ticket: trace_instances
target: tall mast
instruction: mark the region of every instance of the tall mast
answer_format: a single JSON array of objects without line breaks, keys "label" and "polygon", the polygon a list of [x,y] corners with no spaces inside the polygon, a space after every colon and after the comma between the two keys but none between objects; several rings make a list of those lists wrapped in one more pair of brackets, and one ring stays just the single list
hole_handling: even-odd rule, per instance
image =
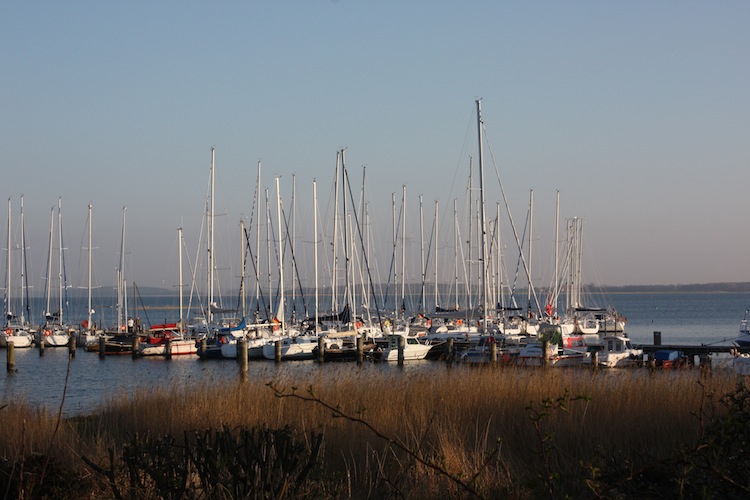
[{"label": "tall mast", "polygon": [[420,308],[422,310],[425,306],[425,290],[426,272],[424,248],[424,229],[423,206],[423,198],[421,193],[419,197],[420,231],[420,261],[421,285]]},{"label": "tall mast", "polygon": [[12,273],[11,258],[12,238],[12,200],[10,196],[8,199],[8,218],[7,241],[7,264],[6,277],[7,281],[5,294],[6,308],[6,318],[8,322],[12,319],[13,312],[12,311],[11,295],[12,289],[12,281],[11,277]]},{"label": "tall mast", "polygon": [[[26,241],[25,230],[23,204],[23,195],[21,195],[20,202],[21,237],[21,256],[22,260],[21,273],[21,290],[24,295],[25,305],[22,310],[21,321],[24,325],[27,317],[29,320],[31,316],[30,311],[30,304],[28,288],[26,281],[27,277]],[[24,317],[24,310],[26,314]]]},{"label": "tall mast", "polygon": [[178,246],[179,276],[178,286],[179,288],[179,318],[178,329],[180,332],[184,332],[183,313],[183,280],[182,257],[182,227],[178,227]]},{"label": "tall mast", "polygon": [[533,239],[533,204],[534,200],[533,195],[533,189],[530,190],[529,213],[529,243],[528,266],[528,278],[527,301],[527,317],[530,316],[531,310],[532,275]]},{"label": "tall mast", "polygon": [[214,182],[215,180],[215,149],[212,145],[211,150],[210,185],[210,206],[208,227],[209,235],[209,247],[207,255],[208,259],[208,286],[209,290],[208,305],[208,322],[210,325],[213,321],[213,316],[212,309],[214,301],[214,234],[215,186]]},{"label": "tall mast", "polygon": [[555,217],[555,233],[554,266],[553,294],[551,298],[551,308],[550,313],[557,314],[559,287],[559,211],[560,193],[558,189],[556,192]]},{"label": "tall mast", "polygon": [[481,248],[482,276],[482,296],[483,322],[485,330],[488,331],[487,316],[488,312],[487,301],[487,259],[486,230],[485,198],[484,187],[484,173],[483,156],[482,135],[481,100],[476,99],[477,111],[478,147],[480,194],[480,214]]},{"label": "tall mast", "polygon": [[337,256],[338,234],[339,204],[339,174],[341,158],[341,150],[337,150],[336,163],[334,181],[334,206],[333,211],[334,215],[333,226],[332,264],[332,287],[331,308],[331,312],[334,313],[338,312],[337,295]]},{"label": "tall mast", "polygon": [[313,243],[314,241],[314,271],[315,303],[315,331],[318,332],[319,302],[318,277],[318,241],[317,210],[317,188],[316,179],[313,179],[313,208],[314,230]]},{"label": "tall mast", "polygon": [[[279,177],[276,177],[277,210],[278,238],[278,253],[279,275],[279,301],[280,299],[278,310],[280,311],[284,311],[284,284],[283,261],[282,232],[282,226],[281,219],[282,215],[281,208],[280,182]],[[285,314],[281,313],[282,318],[277,318],[281,323],[281,329],[283,335],[285,331]]]},{"label": "tall mast", "polygon": [[266,261],[267,275],[267,286],[269,297],[272,295],[272,288],[271,265],[272,260],[271,249],[271,223],[270,200],[269,188],[265,188],[266,221],[267,257]]},{"label": "tall mast", "polygon": [[87,319],[87,328],[92,330],[92,316],[93,312],[92,307],[92,298],[91,294],[92,282],[92,204],[89,202],[88,207],[88,260],[87,264],[88,269],[87,282],[87,304],[88,308]]},{"label": "tall mast", "polygon": [[406,278],[405,273],[405,238],[406,234],[405,230],[406,222],[406,185],[402,185],[402,220],[401,243],[402,247],[401,270],[401,294],[400,315],[403,316],[405,309],[405,282]]},{"label": "tall mast", "polygon": [[454,197],[454,281],[455,299],[454,306],[456,309],[459,307],[458,276],[459,271],[458,266],[458,251],[460,242],[459,241],[458,218],[457,205],[457,201]]},{"label": "tall mast", "polygon": [[[393,270],[394,288],[398,288],[398,267],[395,262],[397,242],[397,233],[396,200],[396,196],[395,192],[392,192],[392,240],[393,248],[391,257],[393,264]],[[394,298],[394,312],[397,316],[398,306]]]},{"label": "tall mast", "polygon": [[45,320],[49,317],[51,317],[51,291],[53,251],[54,231],[54,205],[51,209],[50,226],[48,249],[48,257],[45,290],[46,303],[45,314]]},{"label": "tall mast", "polygon": [[246,281],[245,248],[246,243],[245,234],[245,226],[244,219],[240,219],[240,245],[241,249],[240,256],[241,275],[240,280],[240,288],[241,306],[242,318],[246,317]]},{"label": "tall mast", "polygon": [[296,199],[296,175],[292,173],[292,196],[290,206],[290,215],[292,228],[290,245],[292,260],[292,278],[291,287],[292,291],[291,295],[292,307],[292,321],[296,321],[296,278],[297,274],[296,270],[297,266],[295,255],[296,223],[295,225],[296,220],[295,216],[296,206],[295,197]]},{"label": "tall mast", "polygon": [[65,290],[64,275],[64,261],[63,254],[64,250],[63,243],[62,225],[61,204],[61,198],[58,198],[58,232],[59,254],[58,256],[59,260],[58,274],[59,286],[59,296],[58,321],[61,326],[63,323],[63,308],[64,304],[63,295]]},{"label": "tall mast", "polygon": [[[258,160],[258,169],[256,191],[256,217],[257,221],[256,226],[256,249],[255,262],[256,284],[256,313],[259,313],[260,297],[260,278],[259,267],[260,245],[260,197],[261,175],[261,162]],[[259,318],[256,317],[256,323]]]},{"label": "tall mast", "polygon": [[125,233],[126,207],[124,206],[122,210],[121,246],[120,253],[120,261],[118,273],[118,332],[121,332],[124,321],[124,317],[127,313],[127,292],[126,283],[124,275],[125,251]]},{"label": "tall mast", "polygon": [[435,294],[435,310],[437,310],[438,302],[438,243],[439,240],[438,235],[439,226],[438,221],[438,200],[435,200],[435,216],[434,214],[435,222],[435,250],[434,255],[435,265],[434,269],[435,279],[435,284],[434,288]]}]

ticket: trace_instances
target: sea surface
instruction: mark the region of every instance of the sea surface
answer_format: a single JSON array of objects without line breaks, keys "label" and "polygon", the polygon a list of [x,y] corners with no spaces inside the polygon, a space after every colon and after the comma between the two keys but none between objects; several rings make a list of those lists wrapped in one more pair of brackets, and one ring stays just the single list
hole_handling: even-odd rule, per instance
[{"label": "sea surface", "polygon": [[[62,402],[63,415],[69,416],[89,413],[111,400],[128,397],[156,386],[178,388],[202,382],[213,384],[237,383],[239,379],[238,363],[229,360],[201,361],[195,356],[176,356],[171,361],[159,357],[134,359],[128,355],[108,356],[104,359],[79,347],[70,363],[67,348],[46,348],[42,357],[36,348],[15,350],[15,371],[0,370],[0,406],[9,402],[22,401],[57,412]],[[682,344],[729,345],[738,335],[740,323],[750,303],[750,293],[633,293],[611,295],[607,300],[627,319],[626,332],[635,344],[652,344],[655,331],[661,332],[662,344]],[[268,361],[250,362],[248,377],[270,381],[280,377],[306,379],[321,370],[338,370],[343,377],[348,370],[399,371],[395,364],[365,364],[358,368],[355,363],[337,363],[321,366],[312,361],[276,363]],[[160,298],[144,299],[146,324],[176,321],[177,313],[173,299]],[[408,363],[404,370],[445,370],[443,363],[434,361]],[[1,349],[0,363],[7,368],[5,349]]]}]

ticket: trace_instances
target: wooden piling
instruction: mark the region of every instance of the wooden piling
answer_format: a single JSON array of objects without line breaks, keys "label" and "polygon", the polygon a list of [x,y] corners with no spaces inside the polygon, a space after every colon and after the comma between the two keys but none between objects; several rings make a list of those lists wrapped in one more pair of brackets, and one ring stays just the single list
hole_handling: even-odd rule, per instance
[{"label": "wooden piling", "polygon": [[661,336],[661,331],[654,331],[653,334],[653,345],[658,346],[662,345]]},{"label": "wooden piling", "polygon": [[169,360],[173,359],[172,358],[172,339],[170,338],[171,339],[166,339],[165,344],[165,358]]},{"label": "wooden piling", "polygon": [[248,370],[248,346],[246,338],[242,338],[237,340],[237,358],[239,362],[240,370],[240,376],[244,381],[247,376]]},{"label": "wooden piling", "polygon": [[452,358],[454,350],[454,339],[451,337],[449,337],[446,342],[445,345],[445,354],[448,359]]},{"label": "wooden piling", "polygon": [[138,335],[135,335],[132,341],[132,350],[131,354],[133,359],[135,359],[139,356],[139,352],[140,340]]},{"label": "wooden piling", "polygon": [[318,339],[318,348],[317,359],[319,363],[323,363],[324,362],[325,354],[325,339],[323,336],[319,336]]},{"label": "wooden piling", "polygon": [[398,338],[398,363],[401,367],[402,366],[404,362],[404,353],[406,341],[406,338],[402,335],[401,334]]},{"label": "wooden piling", "polygon": [[548,354],[549,344],[549,340],[543,340],[542,343],[542,355],[541,364],[543,368],[547,368],[549,365],[549,358]]},{"label": "wooden piling", "polygon": [[38,345],[39,353],[40,358],[44,355],[45,347],[44,335],[42,331],[39,336]]},{"label": "wooden piling", "polygon": [[76,350],[76,338],[72,333],[69,337],[68,344],[69,357],[74,358],[75,358]]},{"label": "wooden piling", "polygon": [[206,354],[207,350],[207,339],[204,337],[200,339],[199,356],[202,360]]},{"label": "wooden piling", "polygon": [[592,368],[594,372],[597,372],[599,368],[599,351],[594,349],[591,355]]},{"label": "wooden piling", "polygon": [[15,372],[15,362],[14,341],[7,341],[7,372]]},{"label": "wooden piling", "polygon": [[280,363],[282,358],[282,341],[280,340],[276,340],[275,343],[275,361],[276,363]]},{"label": "wooden piling", "polygon": [[360,365],[363,361],[364,334],[360,334],[356,336],[357,361]]},{"label": "wooden piling", "polygon": [[99,340],[99,355],[100,359],[104,359],[106,354],[106,338],[104,335],[100,335]]},{"label": "wooden piling", "polygon": [[490,362],[493,366],[497,365],[498,358],[497,351],[497,344],[496,342],[492,342],[490,346]]}]

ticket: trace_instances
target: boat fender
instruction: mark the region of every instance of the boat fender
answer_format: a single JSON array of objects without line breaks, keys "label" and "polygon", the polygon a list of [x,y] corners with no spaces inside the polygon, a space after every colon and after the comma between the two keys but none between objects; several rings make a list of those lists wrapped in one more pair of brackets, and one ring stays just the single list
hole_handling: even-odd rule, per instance
[{"label": "boat fender", "polygon": [[12,330],[11,328],[7,328],[5,331],[6,335],[12,335]]}]

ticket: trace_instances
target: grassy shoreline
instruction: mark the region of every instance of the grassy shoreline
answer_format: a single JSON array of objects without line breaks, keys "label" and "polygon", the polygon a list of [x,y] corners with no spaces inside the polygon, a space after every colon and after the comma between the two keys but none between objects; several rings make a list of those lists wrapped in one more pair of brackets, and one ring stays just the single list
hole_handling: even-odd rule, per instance
[{"label": "grassy shoreline", "polygon": [[[56,415],[20,404],[0,409],[4,424],[0,429],[0,454],[9,492],[61,498],[111,495],[112,483],[102,471],[112,470],[114,481],[124,492],[132,478],[119,460],[136,441],[144,450],[167,435],[180,444],[190,432],[227,429],[291,429],[305,448],[316,434],[324,439],[313,473],[293,496],[376,498],[385,496],[519,498],[572,495],[588,497],[641,495],[653,488],[687,482],[676,466],[649,482],[634,472],[678,462],[703,442],[710,423],[730,413],[718,400],[724,395],[737,393],[748,384],[731,373],[718,372],[703,378],[698,370],[650,373],[646,370],[589,372],[584,370],[536,369],[450,369],[428,372],[350,373],[334,369],[312,373],[304,378],[279,377],[218,386],[209,382],[181,388],[159,387],[137,393],[132,399],[116,398],[91,415],[63,420],[55,435]],[[155,482],[146,478],[135,496],[145,498],[158,496]],[[190,489],[189,498],[201,496],[200,489]]]}]

